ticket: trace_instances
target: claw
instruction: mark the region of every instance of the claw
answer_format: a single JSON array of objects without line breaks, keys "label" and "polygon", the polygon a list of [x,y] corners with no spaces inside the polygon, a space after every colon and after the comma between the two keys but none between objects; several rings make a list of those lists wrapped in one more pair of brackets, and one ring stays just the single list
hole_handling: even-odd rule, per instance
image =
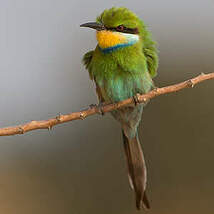
[{"label": "claw", "polygon": [[102,108],[104,105],[103,103],[99,102],[98,106],[97,104],[99,115],[100,113],[103,117],[105,114]]},{"label": "claw", "polygon": [[133,95],[133,100],[136,107],[139,103],[140,103],[138,98],[138,94],[137,93],[134,97]]},{"label": "claw", "polygon": [[104,105],[104,103],[99,102],[98,106],[97,104],[90,104],[89,107],[92,108],[97,108],[98,109],[98,113],[102,115],[103,117],[105,113],[103,112],[102,108]]},{"label": "claw", "polygon": [[97,105],[95,104],[90,104],[89,107],[92,108],[97,107]]}]

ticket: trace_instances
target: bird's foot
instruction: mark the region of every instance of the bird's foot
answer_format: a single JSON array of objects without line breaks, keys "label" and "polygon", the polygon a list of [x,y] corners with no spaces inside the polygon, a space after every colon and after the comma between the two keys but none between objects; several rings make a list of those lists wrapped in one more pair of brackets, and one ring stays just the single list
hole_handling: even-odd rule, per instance
[{"label": "bird's foot", "polygon": [[103,109],[102,109],[105,104],[106,103],[102,103],[100,101],[98,105],[96,104],[92,104],[88,107],[93,108],[94,108],[94,107],[98,109],[98,113],[103,116],[104,116],[105,113],[104,113]]},{"label": "bird's foot", "polygon": [[137,94],[133,96],[134,105],[136,106],[140,103],[139,98],[138,99],[139,94]]},{"label": "bird's foot", "polygon": [[97,105],[95,104],[90,104],[89,106],[91,109],[97,107]]},{"label": "bird's foot", "polygon": [[103,107],[105,104],[106,103],[99,102],[98,107],[97,105],[99,113],[99,115],[100,113],[103,117],[105,113],[103,110]]}]

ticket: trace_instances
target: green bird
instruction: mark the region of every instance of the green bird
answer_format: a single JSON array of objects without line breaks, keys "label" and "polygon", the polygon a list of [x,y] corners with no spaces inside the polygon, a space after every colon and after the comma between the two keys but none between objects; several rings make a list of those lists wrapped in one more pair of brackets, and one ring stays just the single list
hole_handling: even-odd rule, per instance
[{"label": "green bird", "polygon": [[[128,98],[133,97],[138,93],[142,94],[150,91],[154,86],[152,79],[157,74],[158,58],[156,44],[152,39],[150,33],[141,19],[135,14],[128,9],[123,7],[119,8],[113,8],[105,10],[97,17],[96,22],[91,22],[80,25],[82,27],[88,27],[96,30],[96,36],[98,43],[95,49],[86,53],[83,58],[83,62],[89,73],[90,77],[96,84],[96,92],[100,103],[109,103],[121,101]],[[145,208],[149,209],[150,207],[145,191],[147,182],[147,172],[143,153],[138,136],[138,128],[141,120],[144,104],[140,104],[130,107],[125,107],[111,112],[114,118],[121,124],[123,141],[128,167],[128,176],[131,187],[135,191],[136,205],[137,209]]]}]

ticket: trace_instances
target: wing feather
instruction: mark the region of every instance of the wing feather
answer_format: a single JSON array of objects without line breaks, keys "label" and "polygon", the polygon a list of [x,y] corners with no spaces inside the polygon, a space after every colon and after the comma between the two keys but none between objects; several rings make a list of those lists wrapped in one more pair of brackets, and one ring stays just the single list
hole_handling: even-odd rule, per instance
[{"label": "wing feather", "polygon": [[90,51],[86,53],[83,57],[82,61],[85,66],[86,69],[88,70],[90,78],[93,80],[93,77],[91,73],[91,68],[90,67],[94,52],[95,51]]},{"label": "wing feather", "polygon": [[95,80],[94,81],[96,85],[96,91],[98,98],[99,102],[102,102],[100,103],[104,102],[104,100],[101,93],[101,89],[96,82],[96,80],[93,76],[91,70],[91,62],[93,57],[94,51],[90,51],[88,52],[84,55],[82,60],[84,65],[86,66],[84,67],[88,70],[89,74],[91,80]]}]

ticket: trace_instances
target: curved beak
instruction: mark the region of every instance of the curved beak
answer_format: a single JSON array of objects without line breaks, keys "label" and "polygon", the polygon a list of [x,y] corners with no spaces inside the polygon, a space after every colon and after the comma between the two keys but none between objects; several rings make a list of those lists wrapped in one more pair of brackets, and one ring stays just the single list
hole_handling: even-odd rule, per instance
[{"label": "curved beak", "polygon": [[99,31],[104,30],[105,30],[105,26],[103,24],[95,22],[90,22],[82,24],[81,23],[80,27],[88,27]]}]

